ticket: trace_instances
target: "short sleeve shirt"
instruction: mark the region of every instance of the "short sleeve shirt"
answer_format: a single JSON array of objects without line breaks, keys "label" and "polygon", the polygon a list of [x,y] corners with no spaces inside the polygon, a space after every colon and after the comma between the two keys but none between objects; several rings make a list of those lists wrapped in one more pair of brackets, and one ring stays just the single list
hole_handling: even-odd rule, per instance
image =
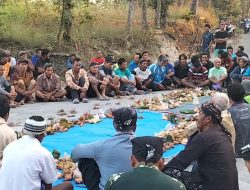
[{"label": "short sleeve shirt", "polygon": [[123,72],[120,68],[118,68],[115,70],[115,74],[122,78],[125,77],[129,78],[131,74],[130,70],[129,69],[125,69]]},{"label": "short sleeve shirt", "polygon": [[219,80],[222,76],[227,76],[227,71],[225,67],[221,67],[219,68],[214,67],[209,70],[208,78],[214,77]]},{"label": "short sleeve shirt", "polygon": [[35,138],[25,135],[20,139],[9,144],[5,149],[3,153],[2,167],[0,173],[0,189],[17,190],[17,189],[24,190],[40,190],[42,181],[47,184],[50,184],[56,180],[57,180],[57,171],[55,162],[51,153],[41,145],[41,143]]},{"label": "short sleeve shirt", "polygon": [[137,76],[143,81],[147,79],[148,79],[151,74],[151,71],[148,69],[147,69],[144,71],[143,71],[139,68],[135,68],[134,71],[136,73],[136,77]]},{"label": "short sleeve shirt", "polygon": [[[223,39],[228,38],[228,32],[226,31],[219,31],[215,33],[215,37],[213,38],[217,39],[218,38]],[[226,49],[226,42],[220,43],[217,42],[216,45],[215,49]]]}]

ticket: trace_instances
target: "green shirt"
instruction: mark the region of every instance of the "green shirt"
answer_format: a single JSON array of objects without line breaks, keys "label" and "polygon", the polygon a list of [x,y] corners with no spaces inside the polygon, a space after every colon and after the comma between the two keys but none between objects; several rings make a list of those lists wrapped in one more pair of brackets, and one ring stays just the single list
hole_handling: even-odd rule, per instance
[{"label": "green shirt", "polygon": [[105,186],[105,190],[186,190],[185,186],[182,183],[163,173],[157,169],[156,168],[144,166],[143,165],[133,169],[132,171],[124,173],[112,175],[109,179]]},{"label": "green shirt", "polygon": [[120,68],[116,68],[118,69],[115,69],[115,74],[122,78],[125,77],[129,78],[131,74],[131,73],[129,69],[121,70]]},{"label": "green shirt", "polygon": [[218,68],[214,67],[209,70],[208,78],[214,77],[219,80],[219,78],[220,80],[222,76],[227,76],[227,71],[225,67],[222,67]]}]

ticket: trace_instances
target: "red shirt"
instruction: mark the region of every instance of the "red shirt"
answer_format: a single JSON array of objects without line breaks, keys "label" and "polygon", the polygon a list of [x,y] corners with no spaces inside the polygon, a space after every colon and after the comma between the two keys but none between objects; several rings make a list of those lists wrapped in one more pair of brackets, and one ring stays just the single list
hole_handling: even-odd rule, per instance
[{"label": "red shirt", "polygon": [[95,57],[91,59],[91,62],[95,62],[99,64],[100,65],[104,63],[105,62],[105,58],[103,57],[101,58]]}]

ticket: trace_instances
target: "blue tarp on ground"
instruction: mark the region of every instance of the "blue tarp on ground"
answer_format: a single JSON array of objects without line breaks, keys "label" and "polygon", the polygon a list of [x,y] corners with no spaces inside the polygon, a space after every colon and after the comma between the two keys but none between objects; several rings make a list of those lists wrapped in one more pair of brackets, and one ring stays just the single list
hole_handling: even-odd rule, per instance
[{"label": "blue tarp on ground", "polygon": [[[55,149],[63,154],[65,153],[70,154],[74,146],[80,143],[88,143],[100,140],[109,138],[115,134],[114,127],[113,129],[112,119],[105,119],[101,122],[96,124],[86,124],[82,127],[76,126],[72,128],[68,131],[63,133],[57,133],[53,135],[48,136],[43,140],[42,145],[52,152]],[[138,119],[136,134],[136,136],[151,136],[161,131],[170,125],[170,121],[162,120],[162,114],[155,112],[145,111],[141,114],[139,110],[138,115],[143,115],[144,119]],[[182,145],[178,145],[164,153],[164,157],[170,157],[174,155],[183,150],[184,146]],[[180,110],[189,109],[193,109],[194,105],[191,103],[187,103],[182,106],[176,109],[170,111],[177,112]],[[200,98],[200,103],[207,101],[210,97],[204,97]],[[81,187],[77,187],[77,184],[74,189],[77,190],[84,189]],[[58,184],[62,182],[62,180],[58,180],[55,184]]]}]

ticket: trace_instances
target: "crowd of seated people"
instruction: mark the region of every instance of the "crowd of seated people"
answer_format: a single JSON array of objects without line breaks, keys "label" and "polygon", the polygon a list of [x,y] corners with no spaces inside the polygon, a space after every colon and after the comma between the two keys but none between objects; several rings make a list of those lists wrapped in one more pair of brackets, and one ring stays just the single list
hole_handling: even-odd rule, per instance
[{"label": "crowd of seated people", "polygon": [[15,59],[9,51],[4,52],[1,59],[0,68],[0,93],[6,95],[11,101],[11,107],[15,107],[23,104],[27,102],[40,101],[45,102],[62,100],[65,96],[71,99],[74,104],[81,102],[87,103],[89,98],[97,97],[98,100],[103,101],[109,100],[111,97],[125,95],[134,95],[146,94],[155,91],[167,90],[180,87],[183,88],[209,88],[218,91],[222,91],[230,84],[242,84],[248,93],[250,90],[250,73],[248,56],[244,51],[244,46],[239,46],[236,53],[231,45],[226,48],[218,50],[218,55],[213,62],[210,59],[210,54],[206,52],[196,53],[189,57],[185,53],[180,54],[178,60],[171,64],[168,54],[161,54],[156,61],[152,61],[149,52],[135,53],[132,60],[129,61],[122,57],[116,60],[113,55],[104,55],[102,51],[98,49],[96,57],[91,58],[89,63],[83,63],[82,59],[75,54],[71,54],[66,61],[66,71],[65,75],[66,87],[62,88],[60,79],[50,60],[50,51],[47,49],[37,49],[34,55],[30,57],[28,52],[24,51],[19,52],[19,58]]}]

